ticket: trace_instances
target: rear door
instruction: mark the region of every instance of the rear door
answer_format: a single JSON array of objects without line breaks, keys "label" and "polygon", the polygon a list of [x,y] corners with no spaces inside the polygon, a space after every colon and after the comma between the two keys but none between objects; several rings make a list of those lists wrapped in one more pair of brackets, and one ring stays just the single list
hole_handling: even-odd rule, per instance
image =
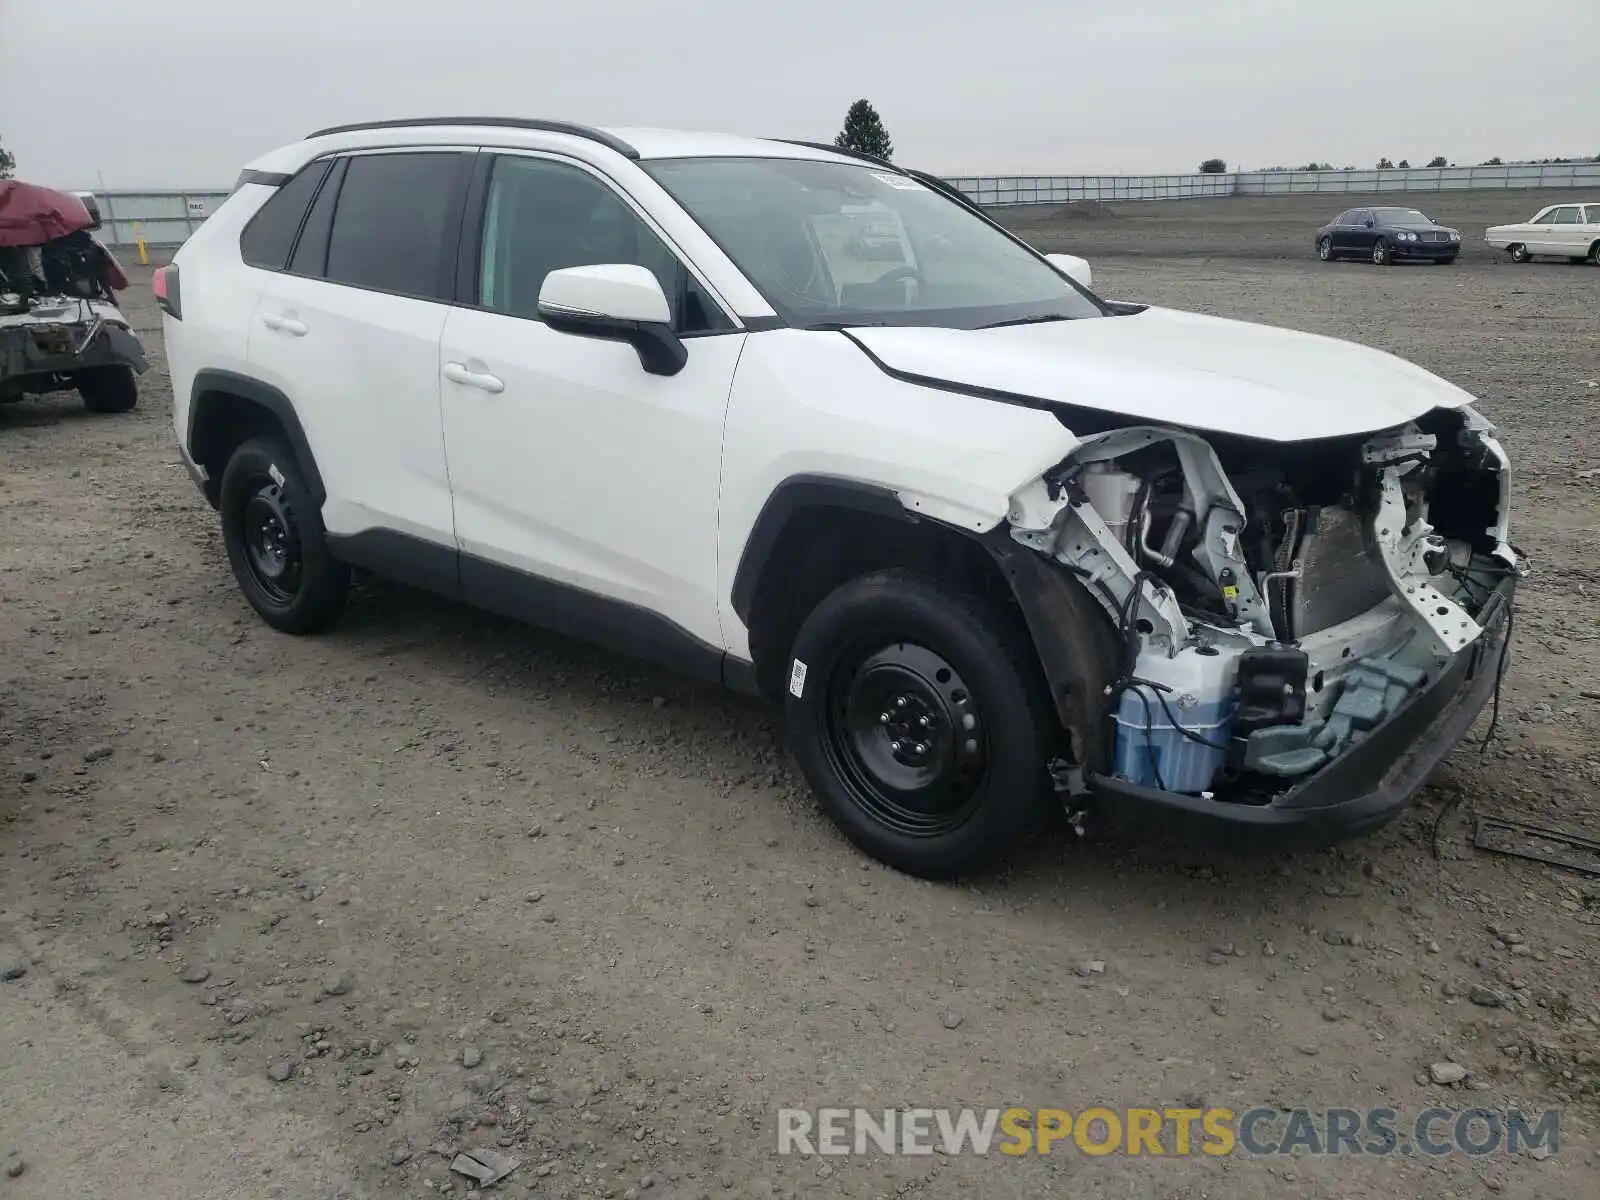
[{"label": "rear door", "polygon": [[301,418],[328,491],[323,520],[332,536],[401,534],[448,549],[447,570],[453,575],[454,525],[440,413],[438,350],[452,288],[462,205],[473,159],[465,150],[427,149],[355,152],[338,160],[312,206],[287,269],[277,273],[257,311],[249,348],[256,375],[286,393]]}]

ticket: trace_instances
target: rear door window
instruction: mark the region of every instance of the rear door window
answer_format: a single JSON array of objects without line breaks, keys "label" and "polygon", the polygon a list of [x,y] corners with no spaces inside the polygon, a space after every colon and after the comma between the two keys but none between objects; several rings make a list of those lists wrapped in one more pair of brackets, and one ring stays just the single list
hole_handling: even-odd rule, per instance
[{"label": "rear door window", "polygon": [[333,213],[324,274],[329,281],[393,294],[445,301],[451,297],[461,198],[469,156],[452,151],[410,151],[351,156],[348,163]]}]

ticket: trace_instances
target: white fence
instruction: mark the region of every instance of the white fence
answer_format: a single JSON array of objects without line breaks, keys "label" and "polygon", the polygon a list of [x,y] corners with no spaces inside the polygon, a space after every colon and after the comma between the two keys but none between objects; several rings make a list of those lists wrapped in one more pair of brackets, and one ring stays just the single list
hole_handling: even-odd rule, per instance
[{"label": "white fence", "polygon": [[[985,207],[1078,201],[1173,200],[1179,199],[1302,194],[1357,194],[1558,188],[1589,193],[1575,198],[1600,199],[1600,161],[1570,163],[1342,171],[1300,171],[1138,176],[1040,176],[1018,175],[952,177],[952,183]],[[101,236],[109,243],[126,249],[143,240],[148,248],[169,248],[181,244],[229,193],[222,191],[110,191],[97,191],[105,227]]]},{"label": "white fence", "polygon": [[984,176],[951,178],[952,183],[985,207],[1078,201],[1167,200],[1243,195],[1258,196],[1301,194],[1359,194],[1553,188],[1600,190],[1600,161],[1572,163],[1366,170],[1244,172],[1207,175],[1103,176]]}]

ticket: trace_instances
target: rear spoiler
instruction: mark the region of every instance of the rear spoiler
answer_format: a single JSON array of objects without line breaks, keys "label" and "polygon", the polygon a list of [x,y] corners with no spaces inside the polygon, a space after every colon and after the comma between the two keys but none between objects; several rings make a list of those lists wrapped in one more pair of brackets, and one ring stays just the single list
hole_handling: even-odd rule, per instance
[{"label": "rear spoiler", "polygon": [[245,185],[254,184],[275,188],[280,187],[292,177],[288,174],[279,172],[271,172],[252,169],[244,169],[239,176],[231,192],[236,192]]}]

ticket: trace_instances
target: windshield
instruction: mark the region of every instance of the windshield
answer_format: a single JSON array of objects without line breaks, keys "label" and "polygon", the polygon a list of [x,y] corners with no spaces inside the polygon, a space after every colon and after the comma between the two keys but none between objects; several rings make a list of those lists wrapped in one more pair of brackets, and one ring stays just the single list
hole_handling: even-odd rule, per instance
[{"label": "windshield", "polygon": [[1386,208],[1375,210],[1379,223],[1395,225],[1420,224],[1430,224],[1434,223],[1427,216],[1418,210],[1406,208]]},{"label": "windshield", "polygon": [[789,326],[833,329],[853,325],[921,325],[972,329],[1000,324],[1103,316],[1102,304],[1038,257],[955,202],[907,176],[863,165],[778,158],[687,158],[642,164],[728,254]]}]

